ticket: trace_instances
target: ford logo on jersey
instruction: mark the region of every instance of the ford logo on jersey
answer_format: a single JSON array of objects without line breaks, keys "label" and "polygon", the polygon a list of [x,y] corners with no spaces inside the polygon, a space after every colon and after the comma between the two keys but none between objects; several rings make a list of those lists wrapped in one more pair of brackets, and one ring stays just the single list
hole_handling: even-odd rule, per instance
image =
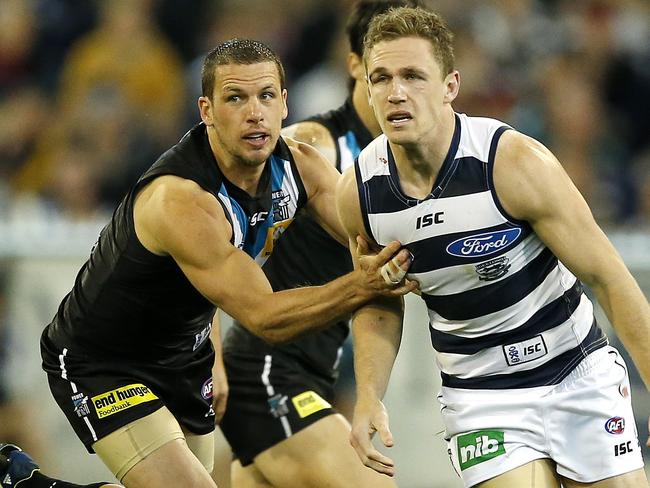
[{"label": "ford logo on jersey", "polygon": [[470,258],[492,254],[510,245],[518,238],[521,233],[521,228],[510,229],[484,233],[458,239],[447,246],[446,251],[453,256]]}]

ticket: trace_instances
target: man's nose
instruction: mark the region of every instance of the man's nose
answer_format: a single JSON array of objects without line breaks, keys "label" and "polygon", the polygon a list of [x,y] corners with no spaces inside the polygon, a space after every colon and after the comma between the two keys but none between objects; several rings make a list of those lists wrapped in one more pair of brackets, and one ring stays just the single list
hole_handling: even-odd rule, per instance
[{"label": "man's nose", "polygon": [[248,112],[247,116],[249,121],[254,123],[258,123],[263,120],[263,116],[262,107],[260,102],[256,97],[251,97],[248,104]]},{"label": "man's nose", "polygon": [[400,103],[406,100],[406,94],[403,86],[400,80],[396,79],[392,80],[389,93],[388,100],[391,103]]}]

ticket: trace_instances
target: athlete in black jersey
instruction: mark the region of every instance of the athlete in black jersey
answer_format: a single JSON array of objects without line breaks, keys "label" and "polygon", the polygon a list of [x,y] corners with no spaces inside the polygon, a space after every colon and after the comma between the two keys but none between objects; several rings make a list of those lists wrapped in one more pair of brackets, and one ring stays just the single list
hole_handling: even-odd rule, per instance
[{"label": "athlete in black jersey", "polygon": [[283,68],[277,56],[267,46],[255,41],[235,39],[221,44],[207,55],[202,72],[203,95],[198,102],[202,122],[159,158],[119,204],[51,324],[43,332],[41,344],[43,363],[54,398],[89,451],[95,451],[118,479],[128,486],[174,486],[215,487],[209,475],[213,461],[214,397],[211,371],[215,354],[209,337],[211,319],[217,305],[268,342],[286,341],[307,330],[324,325],[379,295],[397,295],[413,288],[412,283],[390,287],[378,271],[389,260],[406,267],[409,261],[403,252],[391,257],[401,246],[396,242],[375,256],[368,256],[361,267],[323,286],[274,293],[254,258],[261,264],[297,210],[304,207],[335,236],[341,234],[332,196],[339,175],[311,146],[280,138],[281,123],[287,112]]},{"label": "athlete in black jersey", "polygon": [[[349,332],[349,316],[341,316],[324,330],[305,335],[287,344],[271,345],[258,338],[237,322],[226,332],[222,347],[229,388],[228,406],[220,426],[236,457],[232,467],[232,483],[234,487],[298,486],[369,487],[395,486],[392,481],[360,466],[348,441],[350,429],[346,420],[331,407],[343,344]],[[283,129],[283,134],[314,146],[341,172],[351,166],[356,156],[381,131],[368,102],[364,71],[361,61],[363,36],[372,17],[395,6],[416,5],[414,1],[399,0],[387,1],[365,0],[355,3],[348,22],[347,30],[350,46],[348,68],[352,81],[350,98],[340,107]],[[323,284],[350,271],[352,267],[348,249],[333,238],[305,212],[299,212],[294,223],[286,231],[262,268],[274,290]],[[317,447],[322,453],[313,455]]]}]

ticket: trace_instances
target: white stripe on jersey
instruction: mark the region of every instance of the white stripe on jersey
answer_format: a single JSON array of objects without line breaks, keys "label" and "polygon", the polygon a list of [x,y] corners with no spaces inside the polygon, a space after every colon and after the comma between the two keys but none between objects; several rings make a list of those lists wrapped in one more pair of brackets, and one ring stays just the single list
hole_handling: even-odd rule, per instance
[{"label": "white stripe on jersey", "polygon": [[493,313],[467,320],[450,320],[446,319],[430,309],[428,310],[430,322],[435,329],[461,337],[470,338],[477,338],[485,335],[513,330],[528,321],[537,311],[561,296],[574,284],[577,278],[573,277],[574,283],[566,288],[556,286],[565,272],[562,267],[556,266],[547,276],[543,282],[524,298],[511,306]]},{"label": "white stripe on jersey", "polygon": [[[373,236],[379,245],[385,245],[394,240],[411,243],[438,236],[452,233],[482,229],[502,224],[508,222],[492,203],[491,191],[486,191],[467,195],[437,199],[428,199],[415,206],[400,211],[389,213],[375,213],[367,215],[373,232]],[[418,217],[428,214],[443,212],[442,218],[443,222],[418,229],[416,227]],[[410,236],[408,231],[404,228],[411,229]]]},{"label": "white stripe on jersey", "polygon": [[225,195],[218,193],[218,197],[227,209],[228,213],[232,220],[233,241],[233,245],[238,248],[243,248],[243,241],[242,224],[239,220],[236,213],[233,209],[229,198]]},{"label": "white stripe on jersey", "polygon": [[[518,364],[508,364],[506,360],[505,345],[501,345],[484,349],[474,355],[468,355],[448,353],[437,353],[436,360],[439,368],[448,374],[462,378],[469,378],[503,373],[507,368],[508,374],[535,368],[558,356],[566,351],[579,345],[586,336],[591,327],[593,319],[593,306],[586,295],[582,295],[580,304],[569,319],[560,325],[541,333],[547,353],[536,359]],[[567,326],[573,331],[570,335],[566,333]]]},{"label": "white stripe on jersey", "polygon": [[342,173],[354,164],[355,157],[350,149],[347,144],[347,133],[345,135],[338,137],[337,144],[339,148],[340,154],[340,167]]},{"label": "white stripe on jersey", "polygon": [[290,217],[291,219],[295,215],[300,195],[297,183],[292,169],[291,162],[287,160],[282,160],[284,168],[284,175],[281,187],[285,194],[290,196],[288,208]]}]

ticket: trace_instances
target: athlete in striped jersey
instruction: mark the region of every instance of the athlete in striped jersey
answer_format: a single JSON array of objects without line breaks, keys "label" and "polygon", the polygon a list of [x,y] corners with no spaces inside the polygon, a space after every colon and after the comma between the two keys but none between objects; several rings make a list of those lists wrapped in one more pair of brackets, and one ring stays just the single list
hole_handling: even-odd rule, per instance
[{"label": "athlete in striped jersey", "polygon": [[[228,329],[223,342],[223,355],[229,388],[227,409],[220,426],[235,455],[231,471],[233,487],[313,486],[386,488],[395,486],[394,481],[360,465],[349,443],[350,424],[332,405],[344,342],[349,333],[349,315],[343,315],[322,330],[307,334],[286,344],[270,345],[236,322]],[[359,151],[381,132],[367,98],[367,88],[362,60],[363,38],[372,17],[393,7],[419,4],[413,0],[361,0],[354,4],[347,26],[349,44],[348,71],[352,80],[351,95],[341,107],[284,128],[283,135],[308,143],[323,153],[337,170],[342,171],[352,166]],[[305,212],[299,212],[277,243],[262,269],[274,290],[323,284],[349,272],[352,266],[348,249],[336,240]],[[313,452],[318,445],[319,455]]]},{"label": "athlete in striped jersey", "polygon": [[[451,34],[438,15],[419,9],[398,9],[374,18],[365,41],[364,60],[368,74],[371,103],[384,133],[363,150],[354,169],[343,174],[338,193],[339,214],[351,238],[362,235],[381,246],[398,238],[414,256],[408,277],[417,280],[429,311],[431,338],[442,374],[441,411],[449,443],[450,457],[466,486],[497,487],[647,487],[630,398],[628,375],[623,361],[595,323],[592,304],[583,292],[581,282],[589,284],[633,358],[646,384],[650,385],[650,307],[616,251],[594,221],[588,207],[555,158],[543,145],[494,120],[455,114],[451,105],[459,90],[459,73],[454,69]],[[369,433],[378,432],[385,445],[393,445],[382,400],[401,337],[402,311],[400,300],[383,300],[358,310],[353,323],[358,398],[354,414],[352,442],[364,464],[392,476],[394,463],[371,445]]]}]

